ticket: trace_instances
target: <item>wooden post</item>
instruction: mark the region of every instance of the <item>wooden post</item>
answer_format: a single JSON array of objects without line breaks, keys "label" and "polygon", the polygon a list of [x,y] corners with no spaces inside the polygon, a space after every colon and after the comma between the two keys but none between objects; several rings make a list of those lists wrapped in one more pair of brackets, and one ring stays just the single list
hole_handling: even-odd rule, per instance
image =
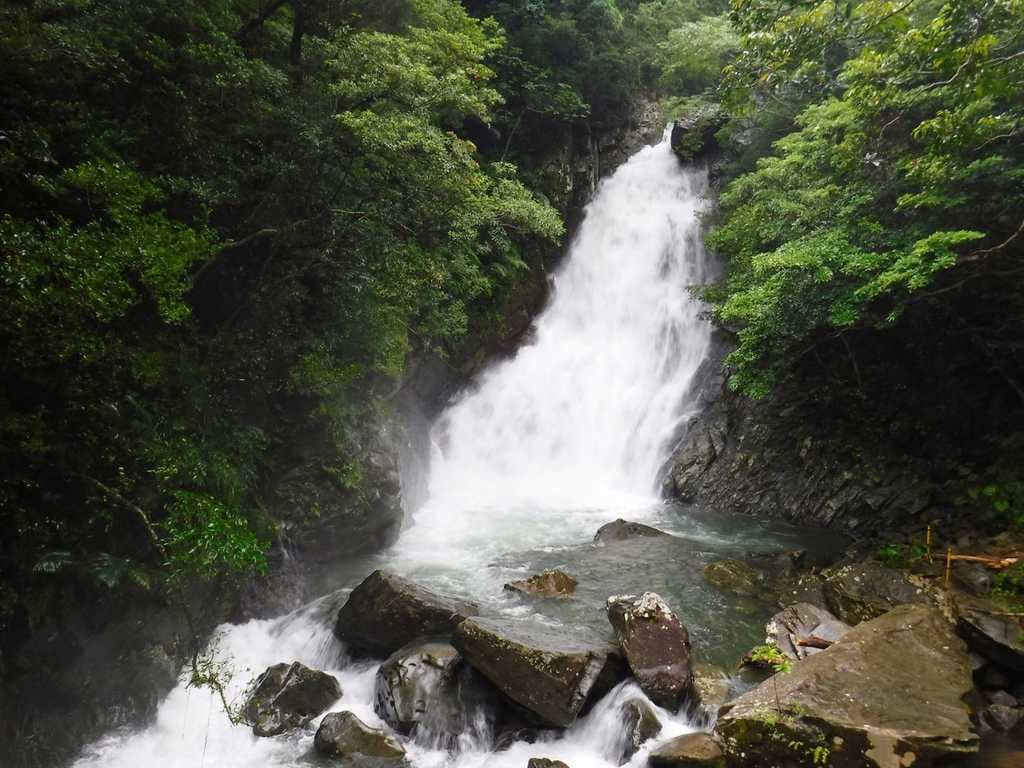
[{"label": "wooden post", "polygon": [[953,557],[953,550],[950,545],[947,550],[944,585],[946,589],[949,587],[951,575],[951,568]]},{"label": "wooden post", "polygon": [[925,546],[926,544],[926,552],[929,563],[933,562],[932,561],[932,536],[931,525],[929,524],[926,529]]}]

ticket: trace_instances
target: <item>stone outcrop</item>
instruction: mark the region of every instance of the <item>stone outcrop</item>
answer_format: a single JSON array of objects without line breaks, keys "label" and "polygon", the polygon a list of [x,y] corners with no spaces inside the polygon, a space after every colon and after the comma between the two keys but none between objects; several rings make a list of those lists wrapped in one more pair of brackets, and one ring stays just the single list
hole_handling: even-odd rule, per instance
[{"label": "stone outcrop", "polygon": [[395,737],[379,729],[372,728],[364,723],[352,712],[331,712],[324,717],[315,735],[314,742],[315,749],[325,756],[339,758],[347,761],[360,757],[376,759],[375,765],[382,761],[388,763],[401,764],[405,755],[405,749]]},{"label": "stone outcrop", "polygon": [[641,699],[632,699],[624,704],[622,708],[622,716],[625,732],[625,747],[623,759],[628,760],[648,741],[658,736],[661,732],[662,726],[651,706]]},{"label": "stone outcrop", "polygon": [[705,105],[688,112],[673,123],[670,138],[672,149],[681,160],[686,163],[708,158],[722,150],[715,136],[718,130],[723,127],[730,117],[722,108],[715,105]]},{"label": "stone outcrop", "polygon": [[414,640],[426,636],[450,634],[466,617],[477,615],[477,607],[472,603],[441,595],[385,570],[376,570],[355,589],[339,612],[335,627],[335,635],[353,651],[380,657],[388,656]]},{"label": "stone outcrop", "polygon": [[693,687],[689,633],[662,598],[654,593],[649,592],[639,596],[621,596],[608,598],[607,613],[628,664],[641,688],[653,702],[674,711],[685,698],[692,695]]},{"label": "stone outcrop", "polygon": [[637,522],[627,521],[620,518],[601,526],[596,533],[593,542],[604,544],[611,542],[644,537],[657,537],[670,535],[654,527]]},{"label": "stone outcrop", "polygon": [[925,768],[978,750],[978,737],[972,731],[968,710],[961,698],[972,689],[970,665],[964,645],[938,609],[924,605],[904,605],[850,630],[834,646],[795,665],[790,672],[779,674],[724,706],[715,729],[729,755],[752,764],[790,768],[825,758],[831,768],[899,768],[910,765]]},{"label": "stone outcrop", "polygon": [[243,710],[243,714],[257,736],[273,736],[304,725],[323,712],[342,696],[342,690],[337,680],[329,674],[309,668],[295,661],[291,664],[282,663],[269,667],[257,680]]},{"label": "stone outcrop", "polygon": [[728,699],[730,690],[728,677],[723,669],[715,665],[703,663],[693,664],[694,692],[703,710],[703,716],[707,719],[713,718]]},{"label": "stone outcrop", "polygon": [[902,570],[886,567],[878,563],[868,562],[842,566],[827,573],[824,584],[824,595],[827,606],[840,619],[849,624],[856,624],[880,616],[898,605],[912,603],[926,603],[929,598],[922,588],[913,584]]},{"label": "stone outcrop", "polygon": [[375,713],[396,731],[407,734],[435,707],[455,697],[454,687],[457,670],[461,657],[457,650],[444,638],[417,641],[396,651],[379,667],[375,680]]},{"label": "stone outcrop", "polygon": [[966,641],[971,648],[1002,667],[1024,676],[1024,623],[1020,616],[997,615],[1006,612],[989,603],[978,601],[957,607],[957,631]]},{"label": "stone outcrop", "polygon": [[650,753],[647,764],[654,768],[725,768],[726,764],[725,756],[721,746],[709,733],[692,733],[675,738]]},{"label": "stone outcrop", "polygon": [[837,641],[852,628],[825,610],[808,603],[797,603],[786,608],[773,616],[766,626],[766,643],[777,646],[781,652],[794,661],[798,661],[815,654]]},{"label": "stone outcrop", "polygon": [[523,594],[535,597],[556,598],[568,598],[574,595],[578,583],[574,578],[563,571],[554,569],[530,577],[526,579],[513,581],[504,585],[506,591]]},{"label": "stone outcrop", "polygon": [[703,576],[712,584],[722,590],[740,595],[755,596],[764,591],[765,587],[759,574],[747,564],[737,560],[729,559],[712,562],[703,569]]},{"label": "stone outcrop", "polygon": [[567,632],[520,620],[472,618],[460,623],[452,640],[468,662],[505,695],[552,725],[564,727],[572,723],[590,697],[602,694],[622,678],[624,671],[616,650],[612,645],[589,631]]}]

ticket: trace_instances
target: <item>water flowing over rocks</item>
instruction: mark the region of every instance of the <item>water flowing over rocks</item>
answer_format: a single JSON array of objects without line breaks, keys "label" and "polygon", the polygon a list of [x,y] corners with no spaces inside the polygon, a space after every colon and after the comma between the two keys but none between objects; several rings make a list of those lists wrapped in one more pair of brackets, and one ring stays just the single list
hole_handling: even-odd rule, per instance
[{"label": "water flowing over rocks", "polygon": [[954,635],[951,625],[935,607],[907,604],[855,627],[830,648],[795,665],[791,672],[777,674],[754,690],[725,705],[715,728],[730,757],[742,765],[805,766],[819,748],[832,768],[897,768],[910,765],[921,768],[976,751],[979,745],[962,698],[972,689],[970,666],[963,642]]},{"label": "water flowing over rocks", "polygon": [[773,617],[766,626],[766,643],[777,646],[780,651],[795,662],[820,652],[843,637],[852,628],[825,610],[808,603],[797,603],[784,609]]},{"label": "water flowing over rocks", "polygon": [[569,598],[575,593],[578,582],[574,578],[563,571],[554,569],[530,577],[526,579],[514,581],[503,585],[506,591],[538,597],[555,598]]},{"label": "water flowing over rocks", "polygon": [[627,521],[620,518],[601,526],[596,533],[593,541],[600,544],[642,537],[652,537],[669,536],[670,534],[648,525],[636,522]]},{"label": "water flowing over rocks", "polygon": [[708,733],[692,733],[675,738],[650,753],[647,763],[653,768],[725,768],[726,763],[725,755],[720,744]]},{"label": "water flowing over rocks", "polygon": [[728,678],[724,670],[716,665],[704,663],[693,664],[694,692],[703,712],[704,719],[710,719],[716,716],[719,709],[728,700],[730,691]]},{"label": "water flowing over rocks", "polygon": [[531,758],[527,764],[527,768],[570,768],[567,764],[559,760],[555,760],[547,758]]},{"label": "water flowing over rocks", "polygon": [[257,736],[273,736],[304,725],[323,712],[343,695],[341,686],[334,677],[321,671],[313,670],[298,662],[290,664],[282,663],[268,668],[257,680],[253,691],[245,705],[243,714]]},{"label": "water flowing over rocks", "polygon": [[623,721],[625,728],[626,741],[624,759],[628,760],[648,741],[658,736],[662,730],[662,726],[654,711],[648,703],[641,699],[634,699],[627,702],[623,707]]},{"label": "water flowing over rocks", "polygon": [[436,706],[454,697],[455,676],[462,656],[445,638],[417,641],[393,653],[378,669],[375,680],[375,699],[374,708],[377,715],[397,731],[407,734]]},{"label": "water flowing over rocks", "polygon": [[347,761],[360,756],[367,758],[377,758],[388,763],[401,764],[405,756],[405,749],[397,739],[384,731],[370,727],[349,711],[328,713],[324,718],[315,734],[314,745],[317,751],[326,756],[341,758]]},{"label": "water flowing over rocks", "polygon": [[634,596],[620,596],[608,598],[607,613],[627,661],[642,690],[654,703],[671,710],[676,709],[684,698],[692,694],[693,686],[689,633],[662,598],[655,593],[647,592],[638,598]]},{"label": "water flowing over rocks", "polygon": [[454,634],[454,643],[469,663],[508,697],[552,725],[564,727],[572,724],[589,698],[603,693],[623,678],[623,671],[615,648],[592,632],[583,630],[570,633],[538,624],[508,619],[472,618],[461,623]]},{"label": "water flowing over rocks", "polygon": [[388,571],[376,570],[355,588],[339,612],[335,628],[335,635],[353,651],[385,657],[421,637],[449,634],[466,618],[477,614],[477,606],[468,602],[440,595]]}]

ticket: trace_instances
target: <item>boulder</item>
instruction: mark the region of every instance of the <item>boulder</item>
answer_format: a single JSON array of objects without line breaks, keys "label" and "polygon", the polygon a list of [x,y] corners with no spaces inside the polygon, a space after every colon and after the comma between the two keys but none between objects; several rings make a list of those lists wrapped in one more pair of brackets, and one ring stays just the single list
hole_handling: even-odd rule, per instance
[{"label": "boulder", "polygon": [[508,697],[552,725],[565,727],[573,723],[590,695],[600,695],[622,679],[621,661],[612,645],[589,630],[568,631],[521,620],[472,618],[461,623],[455,632],[454,643],[469,663]]},{"label": "boulder", "polygon": [[693,679],[691,667],[689,633],[662,598],[654,593],[648,592],[639,597],[633,596],[610,597],[607,602],[607,614],[628,663],[641,688],[654,703],[674,711],[685,697],[693,695]]},{"label": "boulder", "polygon": [[390,656],[379,668],[375,680],[375,711],[379,717],[400,733],[408,734],[439,701],[454,697],[455,676],[461,657],[457,650],[444,638],[417,641],[400,649]]},{"label": "boulder", "polygon": [[405,750],[397,739],[383,730],[372,728],[364,723],[355,715],[348,711],[330,713],[324,717],[315,735],[314,748],[323,755],[349,760],[359,755],[399,763],[404,759]]},{"label": "boulder", "polygon": [[523,580],[517,580],[503,585],[506,591],[515,592],[536,597],[555,598],[568,598],[574,595],[578,582],[571,576],[560,570],[555,569],[546,571]]},{"label": "boulder", "polygon": [[841,620],[851,625],[880,616],[898,605],[927,603],[929,599],[924,590],[914,585],[903,571],[883,566],[878,563],[869,561],[840,567],[831,571],[825,579],[824,594],[827,607]]},{"label": "boulder", "polygon": [[962,699],[973,688],[966,648],[938,609],[931,606],[905,605],[855,627],[829,649],[812,656],[725,705],[715,726],[728,754],[751,764],[790,768],[826,759],[830,768],[896,768],[900,766],[927,767],[978,751],[978,736],[972,732],[968,709]]},{"label": "boulder", "polygon": [[625,729],[625,751],[623,757],[625,761],[632,757],[641,746],[649,740],[658,736],[663,728],[652,707],[642,699],[632,699],[623,704],[622,711],[623,721]]},{"label": "boulder", "polygon": [[438,594],[385,570],[376,570],[355,588],[338,614],[334,634],[353,651],[381,657],[386,657],[415,640],[425,636],[450,634],[466,617],[477,615],[478,610],[475,604]]},{"label": "boulder", "polygon": [[[971,648],[1002,667],[1014,671],[1019,674],[1024,674],[1024,622],[1020,616],[999,616],[1000,609],[991,603],[978,602],[957,606],[957,631],[966,641]],[[1000,683],[991,687],[1003,687]]]},{"label": "boulder", "polygon": [[527,764],[527,768],[570,768],[567,764],[559,760],[555,760],[547,758],[531,758]]},{"label": "boulder", "polygon": [[301,727],[323,712],[342,695],[342,690],[337,680],[329,674],[309,668],[295,661],[291,664],[282,663],[269,667],[258,679],[243,709],[243,714],[257,736],[274,736],[290,729]]},{"label": "boulder", "polygon": [[705,567],[703,575],[711,584],[722,590],[742,595],[756,596],[764,590],[760,575],[748,565],[740,561],[728,559],[714,562]]},{"label": "boulder", "polygon": [[1021,712],[1019,709],[1001,704],[992,704],[983,710],[983,718],[986,724],[996,731],[1005,732],[1009,732],[1018,726],[1021,721]]},{"label": "boulder", "polygon": [[828,611],[808,603],[798,603],[788,607],[773,616],[766,626],[766,643],[777,646],[790,659],[798,661],[815,654],[837,641],[850,630],[850,626],[840,621]]},{"label": "boulder", "polygon": [[724,670],[716,665],[701,663],[693,665],[694,689],[697,698],[708,716],[714,717],[717,713],[721,706],[725,704],[729,696],[729,683],[728,678]]},{"label": "boulder", "polygon": [[594,537],[594,543],[606,543],[643,537],[654,537],[669,536],[671,535],[649,525],[623,520],[621,518],[600,527]]},{"label": "boulder", "polygon": [[654,768],[726,768],[725,756],[721,746],[709,733],[691,733],[673,739],[650,753],[648,757],[648,764]]}]

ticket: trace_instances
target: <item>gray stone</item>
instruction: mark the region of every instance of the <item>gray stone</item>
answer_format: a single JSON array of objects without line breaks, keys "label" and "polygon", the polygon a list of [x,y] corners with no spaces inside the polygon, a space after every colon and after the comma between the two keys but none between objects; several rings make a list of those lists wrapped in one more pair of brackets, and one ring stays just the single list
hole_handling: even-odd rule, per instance
[{"label": "gray stone", "polygon": [[[815,748],[827,749],[830,768],[894,768],[911,765],[922,768],[978,751],[978,737],[972,730],[968,710],[962,699],[973,688],[966,650],[938,608],[907,604],[855,627],[832,647],[795,665],[791,672],[779,674],[723,707],[716,728],[728,754],[757,765],[771,765],[781,768],[804,765]],[[791,748],[791,742],[802,745],[798,751]]]},{"label": "gray stone", "polygon": [[633,699],[623,704],[623,721],[625,728],[625,744],[624,761],[629,759],[644,743],[660,734],[662,726],[651,706],[642,699]]},{"label": "gray stone", "polygon": [[710,583],[721,590],[747,596],[756,596],[764,590],[760,575],[747,564],[737,560],[728,559],[714,562],[705,567],[703,575]]},{"label": "gray stone", "polygon": [[328,713],[324,718],[314,738],[314,745],[317,751],[324,755],[349,760],[361,755],[367,758],[374,758],[398,764],[404,760],[405,749],[397,739],[383,730],[372,728],[364,723],[350,711]]},{"label": "gray stone", "polygon": [[928,597],[923,590],[912,583],[902,571],[885,567],[878,563],[870,561],[836,568],[827,575],[824,585],[824,593],[827,606],[840,620],[852,625],[880,616],[898,605],[928,603]]},{"label": "gray stone", "polygon": [[696,694],[707,715],[713,717],[729,698],[729,683],[727,675],[722,668],[712,664],[698,663],[693,666],[694,688]]},{"label": "gray stone", "polygon": [[291,664],[282,663],[269,667],[257,680],[243,710],[244,717],[253,727],[254,734],[258,736],[273,736],[304,725],[323,712],[342,695],[342,690],[337,680],[329,674],[309,668],[295,661]]},{"label": "gray stone", "polygon": [[527,764],[527,768],[570,768],[567,764],[559,760],[555,760],[547,758],[531,758]]},{"label": "gray stone", "polygon": [[991,704],[1000,705],[1013,708],[1018,706],[1017,699],[1007,691],[1003,690],[985,691],[985,699]]},{"label": "gray stone", "polygon": [[976,603],[957,607],[957,631],[967,642],[970,647],[987,658],[1005,668],[1024,675],[1024,621],[1018,616],[999,616],[1000,609],[992,603]]},{"label": "gray stone", "polygon": [[952,578],[956,584],[969,594],[977,596],[987,596],[991,593],[992,583],[990,572],[983,566],[978,563],[955,561],[952,567]]},{"label": "gray stone", "polygon": [[640,523],[627,521],[620,518],[600,527],[594,537],[594,543],[606,543],[641,537],[657,537],[670,535],[656,528]]},{"label": "gray stone", "polygon": [[628,664],[641,688],[654,703],[674,711],[685,697],[692,696],[693,686],[689,633],[663,599],[655,593],[648,592],[639,597],[629,596],[610,597],[607,602],[607,613]]},{"label": "gray stone", "polygon": [[1021,719],[1021,714],[1019,709],[1001,704],[993,704],[985,708],[983,715],[985,722],[992,728],[997,731],[1004,732],[1008,732],[1019,726]]},{"label": "gray stone", "polygon": [[383,657],[390,655],[404,646],[422,637],[449,634],[467,617],[476,615],[478,611],[475,604],[438,594],[386,570],[376,570],[355,588],[339,612],[334,634],[353,651]]},{"label": "gray stone", "polygon": [[378,716],[400,733],[409,733],[425,716],[431,709],[446,698],[454,698],[454,687],[456,670],[461,658],[457,650],[445,639],[428,639],[410,644],[392,654],[379,668],[375,680],[375,710]]},{"label": "gray stone", "polygon": [[522,580],[513,581],[504,585],[504,590],[536,597],[557,598],[568,598],[574,595],[577,585],[577,581],[563,571],[556,569],[546,571]]},{"label": "gray stone", "polygon": [[538,623],[511,619],[471,618],[461,623],[455,633],[453,642],[470,664],[507,696],[552,725],[565,727],[573,722],[590,696],[604,692],[622,678],[624,671],[616,649],[609,643],[589,630],[554,629]]},{"label": "gray stone", "polygon": [[725,768],[726,760],[722,747],[709,733],[692,733],[675,738],[650,753],[648,757],[648,764],[654,768]]},{"label": "gray stone", "polygon": [[798,661],[822,651],[816,644],[835,643],[852,628],[848,625],[842,622],[829,612],[808,603],[797,603],[786,608],[773,616],[766,626],[766,643],[777,646],[784,654],[794,661]]}]

